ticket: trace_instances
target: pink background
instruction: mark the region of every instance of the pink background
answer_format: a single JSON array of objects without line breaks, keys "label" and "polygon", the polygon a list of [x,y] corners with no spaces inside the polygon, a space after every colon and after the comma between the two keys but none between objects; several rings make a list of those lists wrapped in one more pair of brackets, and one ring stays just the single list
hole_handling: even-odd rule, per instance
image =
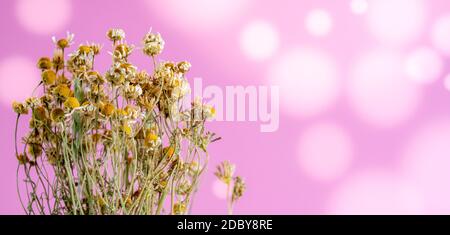
[{"label": "pink background", "polygon": [[[203,179],[193,209],[194,214],[222,214],[226,212],[222,185],[216,182],[213,173],[214,165],[227,158],[237,164],[237,172],[247,180],[248,191],[235,208],[236,214],[450,214],[450,92],[450,69],[448,61],[450,54],[450,3],[446,0],[321,0],[283,1],[229,0],[139,1],[5,0],[0,3],[0,147],[0,214],[22,214],[15,188],[16,161],[13,151],[13,128],[15,116],[9,104],[14,100],[22,100],[29,95],[40,77],[34,64],[41,55],[50,56],[53,47],[51,36],[63,37],[67,29],[75,34],[75,45],[89,41],[104,43],[102,59],[95,64],[104,72],[111,61],[105,53],[111,47],[104,34],[111,27],[123,28],[127,34],[127,41],[138,45],[149,28],[161,33],[167,44],[161,59],[188,60],[194,65],[189,76],[203,78],[204,85],[216,85],[223,88],[227,85],[278,85],[280,89],[280,124],[277,132],[261,133],[258,122],[212,122],[209,127],[223,137],[222,141],[211,146],[210,169]],[[151,68],[149,59],[136,53],[131,59],[141,68]],[[24,133],[26,126],[22,123],[20,133]]]}]

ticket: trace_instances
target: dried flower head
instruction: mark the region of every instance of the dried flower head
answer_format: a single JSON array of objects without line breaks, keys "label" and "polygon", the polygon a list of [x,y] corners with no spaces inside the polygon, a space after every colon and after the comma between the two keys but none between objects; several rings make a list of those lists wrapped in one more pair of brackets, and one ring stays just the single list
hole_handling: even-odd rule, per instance
[{"label": "dried flower head", "polygon": [[164,41],[159,33],[155,34],[151,32],[151,29],[145,36],[143,40],[143,47],[144,45],[143,51],[146,55],[153,56],[160,54],[164,48]]},{"label": "dried flower head", "polygon": [[220,180],[226,184],[230,184],[234,174],[235,169],[235,165],[232,164],[228,161],[223,161],[222,163],[218,165],[216,170],[215,174],[218,178]]},{"label": "dried flower head", "polygon": [[238,199],[242,197],[244,192],[246,188],[246,187],[245,183],[241,177],[237,176],[234,180],[234,185],[232,193],[232,203],[236,202]]},{"label": "dried flower head", "polygon": [[67,32],[66,34],[66,38],[64,38],[57,40],[53,35],[52,40],[58,48],[63,49],[64,49],[72,45],[74,37],[74,34]]},{"label": "dried flower head", "polygon": [[125,32],[121,29],[111,29],[107,31],[107,36],[111,41],[115,42],[123,40],[125,37]]},{"label": "dried flower head", "polygon": [[22,103],[16,102],[14,101],[12,105],[14,112],[16,112],[18,114],[28,114],[28,108]]},{"label": "dried flower head", "polygon": [[37,66],[39,69],[44,70],[52,68],[52,60],[51,62],[50,58],[46,57],[41,57],[38,61]]}]

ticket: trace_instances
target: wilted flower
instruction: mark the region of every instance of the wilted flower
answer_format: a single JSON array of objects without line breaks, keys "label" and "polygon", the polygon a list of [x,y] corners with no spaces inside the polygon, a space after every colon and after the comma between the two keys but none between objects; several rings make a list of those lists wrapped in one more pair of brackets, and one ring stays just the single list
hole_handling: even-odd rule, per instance
[{"label": "wilted flower", "polygon": [[121,29],[110,29],[107,33],[107,37],[112,41],[114,42],[123,40],[125,37],[125,32]]},{"label": "wilted flower", "polygon": [[52,40],[58,48],[63,49],[64,49],[72,45],[74,37],[74,34],[72,34],[69,32],[66,33],[66,38],[64,38],[57,40],[53,35]]},{"label": "wilted flower", "polygon": [[16,112],[18,114],[28,114],[28,108],[22,103],[17,102],[13,102],[12,106],[15,113]]},{"label": "wilted flower", "polygon": [[38,60],[37,67],[42,70],[51,69],[52,67],[52,60],[51,62],[50,58],[46,57],[42,57]]},{"label": "wilted flower", "polygon": [[235,169],[235,165],[231,164],[229,161],[225,161],[220,164],[217,167],[215,174],[218,178],[221,181],[228,185],[230,184],[234,174]]},{"label": "wilted flower", "polygon": [[151,33],[151,30],[150,32],[146,34],[143,40],[144,49],[143,47],[143,49],[144,53],[150,56],[154,56],[160,54],[164,48],[164,41],[159,33],[155,34]]}]

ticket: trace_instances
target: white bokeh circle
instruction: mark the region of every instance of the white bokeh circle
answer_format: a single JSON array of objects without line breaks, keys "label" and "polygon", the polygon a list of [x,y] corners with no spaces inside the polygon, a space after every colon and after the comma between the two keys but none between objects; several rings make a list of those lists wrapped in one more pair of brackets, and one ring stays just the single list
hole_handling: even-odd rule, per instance
[{"label": "white bokeh circle", "polygon": [[240,38],[240,43],[241,49],[250,59],[257,60],[263,60],[268,58],[272,56],[276,51],[279,45],[279,36],[277,30],[268,22],[262,20],[258,20],[250,23],[245,26],[241,33]]},{"label": "white bokeh circle", "polygon": [[281,95],[280,100],[283,111],[293,116],[300,117],[312,117],[328,109],[337,99],[340,94],[340,80],[334,59],[325,52],[318,49],[306,48],[293,48],[280,57],[272,66],[269,71],[269,83],[280,87]]},{"label": "white bokeh circle", "polygon": [[342,183],[332,195],[328,203],[328,209],[330,214],[354,214],[363,215],[408,214],[416,214],[422,212],[423,208],[423,197],[412,182],[389,173],[379,170],[367,170],[363,173],[357,173]]},{"label": "white bokeh circle", "polygon": [[0,61],[0,100],[3,105],[10,106],[13,101],[23,102],[27,97],[31,96],[32,91],[38,84],[40,80],[40,75],[35,63],[27,58],[19,56],[15,56],[13,57],[5,58]]},{"label": "white bokeh circle", "polygon": [[367,0],[351,0],[350,4],[350,8],[353,13],[358,15],[366,13],[368,9],[369,5]]},{"label": "white bokeh circle", "polygon": [[16,15],[20,24],[27,30],[34,33],[41,34],[52,34],[58,31],[65,30],[67,29],[63,28],[68,24],[71,18],[72,5],[70,0],[19,0],[15,2],[16,6]]},{"label": "white bokeh circle", "polygon": [[411,52],[406,58],[404,66],[406,74],[411,80],[420,84],[427,84],[435,82],[441,74],[444,66],[443,61],[441,57],[437,52],[432,49],[425,47],[420,47]]},{"label": "white bokeh circle", "polygon": [[226,184],[221,181],[217,179],[216,178],[213,182],[212,189],[214,195],[219,199],[226,199],[227,195],[227,188]]},{"label": "white bokeh circle", "polygon": [[448,90],[446,91],[450,91],[450,74],[447,74],[444,79],[444,87]]},{"label": "white bokeh circle", "polygon": [[425,25],[426,15],[426,6],[425,1],[421,0],[372,0],[368,2],[370,5],[367,16],[369,31],[379,40],[384,43],[391,45],[401,45],[413,41],[419,37]]},{"label": "white bokeh circle", "polygon": [[354,149],[352,138],[346,130],[333,122],[325,121],[312,126],[303,131],[299,139],[298,150],[298,161],[302,173],[313,179],[318,181],[327,182],[335,180],[344,174],[349,168],[352,162]]},{"label": "white bokeh circle", "polygon": [[207,0],[168,0],[157,2],[147,0],[147,4],[150,9],[151,10],[165,18],[170,23],[190,31],[195,30],[221,30],[224,26],[228,25],[238,18],[246,9],[251,0],[213,0],[215,1]]},{"label": "white bokeh circle", "polygon": [[419,86],[407,78],[403,69],[403,58],[394,52],[381,49],[376,49],[358,58],[352,68],[348,83],[348,100],[350,105],[359,117],[369,124],[377,127],[386,128],[394,127],[407,121],[415,112],[420,102],[422,93]]},{"label": "white bokeh circle", "polygon": [[437,19],[435,23],[433,25],[431,34],[431,38],[433,46],[441,52],[447,55],[448,56],[450,56],[450,14],[447,14]]},{"label": "white bokeh circle", "polygon": [[406,142],[402,164],[404,175],[414,181],[424,195],[426,213],[435,214],[450,214],[450,202],[448,199],[450,196],[450,173],[449,169],[450,163],[450,146],[449,142],[450,136],[450,120],[447,119],[429,121],[412,134],[411,139]]},{"label": "white bokeh circle", "polygon": [[307,15],[305,21],[305,26],[308,32],[313,35],[316,36],[323,36],[327,35],[331,31],[333,24],[333,20],[328,11],[321,9],[314,9],[307,13]]}]

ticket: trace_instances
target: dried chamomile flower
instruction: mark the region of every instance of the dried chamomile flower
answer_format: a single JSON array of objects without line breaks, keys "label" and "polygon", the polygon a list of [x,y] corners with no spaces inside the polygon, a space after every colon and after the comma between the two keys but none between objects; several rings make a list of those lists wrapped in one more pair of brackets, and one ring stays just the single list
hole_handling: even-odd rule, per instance
[{"label": "dried chamomile flower", "polygon": [[34,107],[32,114],[34,119],[40,121],[44,121],[48,118],[47,111],[44,107],[40,106],[35,108]]},{"label": "dried chamomile flower", "polygon": [[140,96],[142,95],[143,91],[140,85],[139,84],[135,85],[131,85],[128,83],[126,83],[123,90],[124,92],[124,97],[130,99],[136,99]]},{"label": "dried chamomile flower", "polygon": [[50,69],[46,69],[48,70],[44,70],[41,75],[43,83],[46,85],[51,85],[55,83],[57,77],[55,71],[54,71]]},{"label": "dried chamomile flower", "polygon": [[144,45],[143,51],[146,55],[153,56],[160,54],[164,48],[164,41],[159,33],[155,34],[151,32],[151,29],[145,36],[143,40],[143,47]]},{"label": "dried chamomile flower", "polygon": [[127,43],[122,43],[118,45],[117,45],[114,50],[112,54],[115,60],[126,60],[133,50],[134,48],[134,46],[126,44]]},{"label": "dried chamomile flower", "polygon": [[184,202],[176,202],[175,204],[174,202],[173,209],[173,213],[176,215],[182,215],[186,213],[186,208],[187,210],[186,203]]},{"label": "dried chamomile flower", "polygon": [[50,117],[52,121],[56,123],[58,122],[62,122],[64,119],[64,117],[65,113],[63,109],[59,108],[54,108],[51,112]]},{"label": "dried chamomile flower", "polygon": [[151,150],[152,150],[161,145],[161,139],[157,134],[150,132],[146,134],[145,141],[145,145]]},{"label": "dried chamomile flower", "polygon": [[114,113],[115,107],[115,106],[110,103],[105,103],[107,104],[102,104],[101,109],[100,107],[100,112],[107,117],[109,117]]},{"label": "dried chamomile flower", "polygon": [[190,63],[186,61],[181,61],[183,62],[179,62],[177,65],[178,70],[182,73],[186,73],[190,70],[191,66],[191,64]]},{"label": "dried chamomile flower", "polygon": [[133,133],[132,127],[131,127],[130,123],[125,121],[122,125],[122,131],[129,137],[131,137]]},{"label": "dried chamomile flower", "polygon": [[207,119],[213,119],[215,117],[216,111],[214,107],[210,105],[206,104],[204,105],[203,106],[203,116]]},{"label": "dried chamomile flower", "polygon": [[172,98],[176,99],[175,100],[183,98],[185,95],[189,94],[191,90],[190,87],[190,86],[187,80],[181,77],[182,78],[174,78],[172,82],[173,87],[172,92]]},{"label": "dried chamomile flower", "polygon": [[236,201],[243,196],[244,190],[245,192],[246,186],[244,181],[241,177],[237,176],[234,180],[234,185],[232,193],[232,202],[234,202]]},{"label": "dried chamomile flower", "polygon": [[61,84],[57,86],[56,86],[54,90],[54,95],[58,96],[58,97],[63,99],[61,100],[67,100],[65,99],[72,95],[72,92],[70,88],[65,84]]},{"label": "dried chamomile flower", "polygon": [[64,68],[64,55],[63,50],[64,49],[56,48],[54,52],[52,61],[53,65],[53,67],[56,71],[61,70]]},{"label": "dried chamomile flower", "polygon": [[28,110],[27,106],[22,103],[16,102],[14,101],[12,105],[13,109],[15,113],[23,115],[24,114],[28,114]]},{"label": "dried chamomile flower", "polygon": [[228,185],[230,184],[234,174],[235,170],[235,165],[231,164],[229,161],[225,161],[220,164],[217,167],[215,174],[218,179]]},{"label": "dried chamomile flower", "polygon": [[96,71],[89,71],[87,74],[87,79],[90,83],[98,85],[100,85],[104,84],[106,80],[105,80],[101,74]]},{"label": "dried chamomile flower", "polygon": [[109,30],[108,30],[107,34],[106,34],[109,39],[114,42],[120,41],[124,39],[125,37],[125,32],[121,29],[111,29]]},{"label": "dried chamomile flower", "polygon": [[38,60],[37,65],[37,67],[42,70],[51,69],[52,67],[52,62],[50,58],[46,57],[42,57]]},{"label": "dried chamomile flower", "polygon": [[80,107],[80,104],[78,100],[76,99],[78,98],[72,97],[68,97],[64,103],[64,107],[70,110],[76,108]]},{"label": "dried chamomile flower", "polygon": [[58,48],[63,49],[64,49],[72,45],[74,37],[74,34],[67,32],[66,34],[66,38],[64,38],[57,40],[55,36],[52,37],[52,40]]},{"label": "dried chamomile flower", "polygon": [[103,46],[100,44],[95,43],[91,43],[87,45],[91,47],[91,50],[94,55],[98,55],[100,52]]},{"label": "dried chamomile flower", "polygon": [[25,102],[26,106],[32,109],[33,109],[41,105],[41,100],[35,97],[30,97],[28,98],[27,98]]}]

